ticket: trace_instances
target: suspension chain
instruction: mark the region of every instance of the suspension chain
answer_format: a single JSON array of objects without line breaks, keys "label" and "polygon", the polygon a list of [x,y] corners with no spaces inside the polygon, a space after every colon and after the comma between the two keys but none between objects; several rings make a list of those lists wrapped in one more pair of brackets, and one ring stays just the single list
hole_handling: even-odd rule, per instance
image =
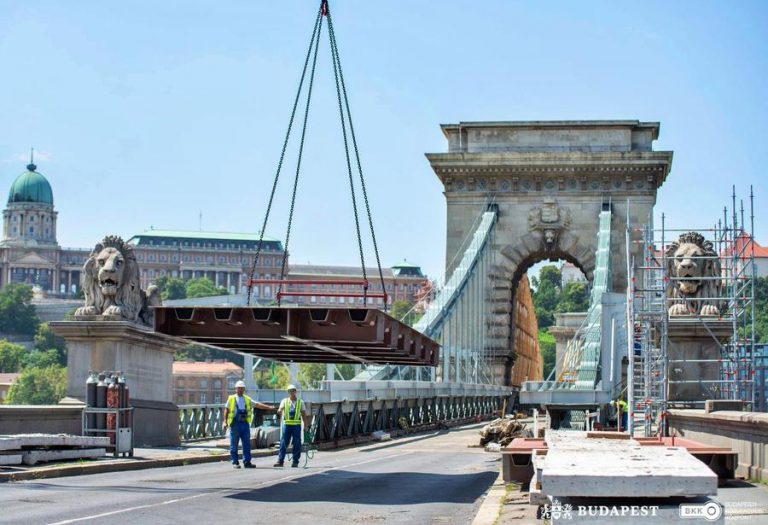
[{"label": "suspension chain", "polygon": [[259,233],[259,240],[253,262],[249,278],[247,293],[247,306],[250,306],[253,286],[252,281],[253,281],[262,247],[264,235],[273,203],[287,147],[306,75],[308,65],[316,35],[319,31],[324,9],[321,7],[318,12],[306,56],[297,92],[292,109],[288,127],[283,144],[265,215],[261,229]]},{"label": "suspension chain", "polygon": [[276,296],[279,307],[281,303],[282,280],[284,280],[289,249],[289,245],[293,216],[298,185],[305,139],[315,73],[318,53],[322,28],[322,15],[318,27],[309,81],[307,97],[301,134],[296,168],[294,182],[292,191],[285,243],[281,266],[280,281]]},{"label": "suspension chain", "polygon": [[[343,95],[344,102],[348,117],[351,138],[365,206],[370,231],[382,290],[386,295],[386,290],[381,265],[369,201],[358,148],[344,78],[338,48],[330,10],[326,9],[331,46],[332,53],[338,66],[338,72]],[[385,300],[384,306],[385,312],[388,306]],[[358,239],[361,244],[360,235],[358,228]]]}]

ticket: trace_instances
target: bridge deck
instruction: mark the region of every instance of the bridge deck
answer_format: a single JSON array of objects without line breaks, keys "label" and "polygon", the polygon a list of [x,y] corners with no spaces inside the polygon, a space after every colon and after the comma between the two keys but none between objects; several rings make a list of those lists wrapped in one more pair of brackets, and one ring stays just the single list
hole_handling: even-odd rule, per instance
[{"label": "bridge deck", "polygon": [[325,363],[369,363],[436,366],[439,359],[439,344],[419,332],[376,309],[340,308],[262,307],[157,307],[155,311],[155,331],[216,347],[257,355],[264,358],[285,361]]}]

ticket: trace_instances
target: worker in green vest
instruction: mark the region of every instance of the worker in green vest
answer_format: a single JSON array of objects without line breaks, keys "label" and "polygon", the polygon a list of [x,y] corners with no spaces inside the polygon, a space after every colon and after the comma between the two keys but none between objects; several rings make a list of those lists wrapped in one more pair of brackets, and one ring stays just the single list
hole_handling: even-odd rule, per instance
[{"label": "worker in green vest", "polygon": [[224,431],[229,427],[230,439],[230,454],[233,467],[239,469],[238,447],[240,440],[242,443],[244,468],[255,468],[251,461],[250,438],[250,428],[253,417],[253,407],[269,411],[275,410],[273,407],[253,400],[244,394],[245,390],[245,383],[241,380],[236,383],[235,388],[236,393],[229,396],[224,411]]},{"label": "worker in green vest", "polygon": [[612,402],[617,412],[617,419],[620,423],[620,431],[626,431],[628,426],[628,404],[622,397]]},{"label": "worker in green vest", "polygon": [[278,415],[282,417],[282,421],[283,427],[281,436],[278,460],[274,467],[283,467],[285,458],[289,444],[293,442],[292,467],[298,467],[301,451],[301,427],[303,419],[305,428],[309,429],[311,424],[311,419],[303,401],[297,395],[297,388],[293,385],[289,385],[287,389],[290,396],[282,400],[277,411]]}]

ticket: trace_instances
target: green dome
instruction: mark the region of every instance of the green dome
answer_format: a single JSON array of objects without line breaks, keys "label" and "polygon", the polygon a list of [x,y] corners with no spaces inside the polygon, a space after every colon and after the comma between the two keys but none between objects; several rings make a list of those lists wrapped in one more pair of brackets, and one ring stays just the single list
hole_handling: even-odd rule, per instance
[{"label": "green dome", "polygon": [[51,186],[45,177],[36,171],[36,166],[33,164],[29,164],[26,171],[18,176],[11,186],[9,194],[8,203],[40,203],[53,205],[53,198]]}]

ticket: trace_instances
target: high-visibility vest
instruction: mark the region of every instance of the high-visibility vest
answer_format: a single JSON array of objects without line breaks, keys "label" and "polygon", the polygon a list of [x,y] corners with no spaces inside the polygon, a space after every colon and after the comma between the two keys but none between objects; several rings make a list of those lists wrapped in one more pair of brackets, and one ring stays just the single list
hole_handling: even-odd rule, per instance
[{"label": "high-visibility vest", "polygon": [[628,405],[626,401],[620,400],[619,400],[617,404],[618,404],[618,408],[620,409],[621,413],[625,413],[628,412]]},{"label": "high-visibility vest", "polygon": [[[236,396],[238,395],[234,394],[229,396],[227,403],[228,412],[227,419],[227,425],[231,426],[234,419],[235,414],[237,410],[236,405]],[[246,419],[248,424],[252,423],[253,412],[251,406],[251,399],[247,396],[243,396],[245,401]]]},{"label": "high-visibility vest", "polygon": [[301,399],[296,399],[296,404],[294,416],[292,419],[290,416],[290,398],[286,398],[281,402],[283,413],[283,425],[300,425],[302,420],[301,419],[301,413],[302,403]]}]

